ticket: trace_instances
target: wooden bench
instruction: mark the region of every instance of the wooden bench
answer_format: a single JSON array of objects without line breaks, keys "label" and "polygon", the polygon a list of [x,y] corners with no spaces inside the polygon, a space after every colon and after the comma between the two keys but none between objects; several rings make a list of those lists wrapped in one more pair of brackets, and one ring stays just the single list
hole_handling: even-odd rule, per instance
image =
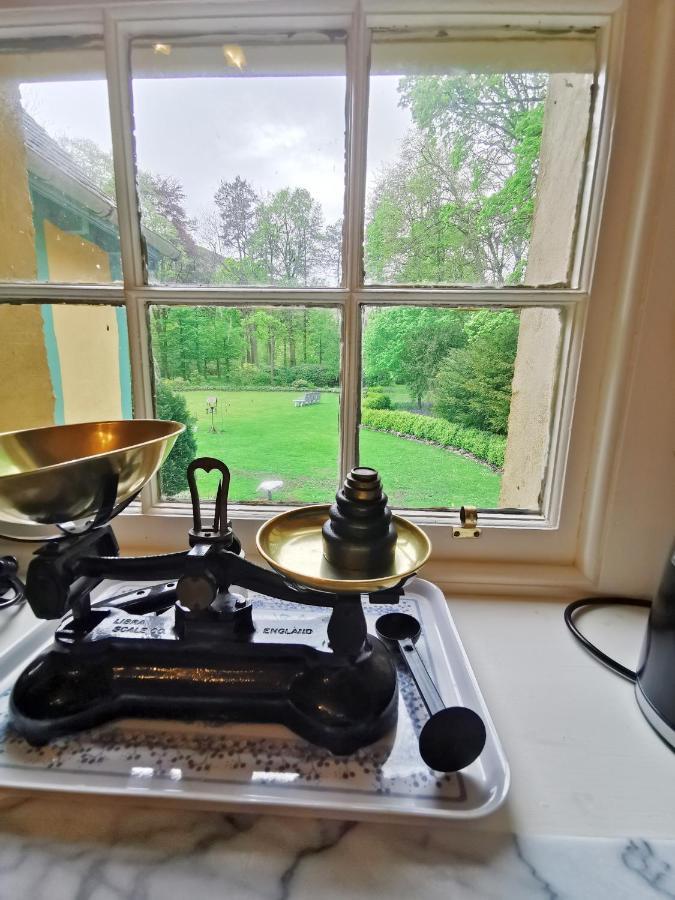
[{"label": "wooden bench", "polygon": [[311,391],[306,393],[305,393],[304,397],[294,399],[294,404],[296,407],[316,404],[320,401],[320,391]]}]

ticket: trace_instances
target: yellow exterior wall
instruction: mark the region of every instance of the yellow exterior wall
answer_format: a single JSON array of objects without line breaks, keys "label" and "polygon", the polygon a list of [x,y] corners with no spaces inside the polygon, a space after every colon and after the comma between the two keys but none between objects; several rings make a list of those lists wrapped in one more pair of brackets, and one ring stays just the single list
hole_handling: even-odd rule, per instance
[{"label": "yellow exterior wall", "polygon": [[[3,345],[0,367],[0,432],[54,424],[56,398],[52,378],[60,376],[64,421],[71,422],[122,417],[120,378],[118,324],[114,308],[58,304],[51,307],[56,346],[52,346],[52,364],[56,371],[50,371],[44,321],[40,304],[21,305],[0,303],[0,335]],[[12,62],[0,59],[0,243],[0,281],[37,281],[37,271],[33,212],[29,189],[18,83],[8,69]],[[108,255],[101,248],[79,236],[64,232],[51,222],[44,221],[44,233],[50,280],[64,282],[109,282],[111,278]]]},{"label": "yellow exterior wall", "polygon": [[[40,306],[36,304],[21,306],[0,303],[0,335],[2,339],[2,361],[0,365],[0,431],[53,424],[54,398],[43,335],[43,325]],[[0,281],[34,281],[37,274],[32,208],[29,192],[18,85],[14,79],[7,77],[9,62],[0,60],[0,212]]]},{"label": "yellow exterior wall", "polygon": [[102,282],[109,283],[111,279],[108,255],[104,250],[81,236],[63,231],[51,222],[44,220],[44,231],[50,281],[56,282],[73,283],[83,282],[94,283]]},{"label": "yellow exterior wall", "polygon": [[59,304],[52,307],[54,325],[60,365],[65,423],[122,418],[120,384],[118,324],[114,307],[71,305]]},{"label": "yellow exterior wall", "polygon": [[43,334],[43,324],[40,306],[36,304],[16,305],[6,303],[0,305],[0,333],[3,342],[0,384],[0,432],[53,424],[54,408],[54,397]]},{"label": "yellow exterior wall", "polygon": [[18,84],[3,77],[3,66],[8,65],[0,59],[0,209],[1,213],[0,252],[0,281],[34,281],[37,275],[34,231],[21,118],[21,108]]}]

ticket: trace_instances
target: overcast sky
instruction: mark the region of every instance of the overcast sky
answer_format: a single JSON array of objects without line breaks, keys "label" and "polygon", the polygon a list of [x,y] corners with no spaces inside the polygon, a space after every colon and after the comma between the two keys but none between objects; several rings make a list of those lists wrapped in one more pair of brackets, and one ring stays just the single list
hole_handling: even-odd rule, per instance
[{"label": "overcast sky", "polygon": [[[306,187],[321,204],[326,222],[333,222],[343,213],[345,78],[318,75],[314,77],[198,78],[138,79],[133,83],[138,165],[154,173],[178,177],[185,189],[187,213],[196,219],[213,209],[213,196],[221,179],[231,180],[237,175],[247,179],[261,194],[285,187]],[[53,136],[85,137],[110,150],[110,133],[106,87],[103,81],[24,84],[20,90],[25,109]],[[410,124],[409,112],[397,108],[397,76],[374,76],[371,81],[368,163],[369,177],[398,156],[400,143]]]}]

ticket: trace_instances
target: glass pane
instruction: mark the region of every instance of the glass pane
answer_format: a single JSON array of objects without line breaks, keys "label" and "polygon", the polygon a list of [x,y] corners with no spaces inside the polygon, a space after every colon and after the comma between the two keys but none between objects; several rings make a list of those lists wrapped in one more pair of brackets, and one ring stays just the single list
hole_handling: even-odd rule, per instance
[{"label": "glass pane", "polygon": [[[150,311],[152,350],[156,373],[156,413],[159,418],[183,421],[189,428],[178,440],[173,455],[160,472],[162,493],[165,498],[188,499],[185,469],[191,458],[210,455],[222,459],[231,470],[230,500],[236,502],[310,503],[331,501],[337,488],[339,443],[338,438],[340,332],[339,312],[331,308],[236,308],[220,306],[151,306]],[[214,498],[218,480],[217,473],[197,475],[201,496]]]},{"label": "glass pane", "polygon": [[410,39],[375,33],[370,82],[365,249],[366,283],[512,285],[569,283],[590,118],[595,53],[593,36],[562,40],[539,35],[537,40],[452,39],[429,34]]},{"label": "glass pane", "polygon": [[101,40],[81,38],[55,46],[52,39],[15,45],[0,41],[0,140],[2,149],[0,171],[0,281],[22,281],[102,283],[118,281],[122,278],[106,81]]},{"label": "glass pane", "polygon": [[483,508],[514,508],[533,511],[540,510],[542,488],[546,471],[561,338],[561,315],[559,309],[476,309],[401,307],[364,307],[363,386],[359,440],[359,463],[378,469],[392,504],[401,508],[456,508],[467,504]]},{"label": "glass pane", "polygon": [[345,86],[344,34],[332,32],[282,35],[225,35],[180,39],[163,37],[135,42],[132,55],[138,190],[144,226],[163,236],[173,247],[171,254],[156,253],[148,246],[147,263],[151,283],[190,283],[223,285],[336,286],[341,281],[341,235],[344,198]]},{"label": "glass pane", "polygon": [[0,382],[0,432],[50,425],[133,417],[126,311],[124,306],[72,304],[14,304],[0,303],[0,333],[3,338],[3,364]]}]

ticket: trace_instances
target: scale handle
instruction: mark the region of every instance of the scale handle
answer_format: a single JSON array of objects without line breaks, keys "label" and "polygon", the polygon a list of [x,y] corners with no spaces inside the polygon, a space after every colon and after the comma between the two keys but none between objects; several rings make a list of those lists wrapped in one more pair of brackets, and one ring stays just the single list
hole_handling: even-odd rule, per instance
[{"label": "scale handle", "polygon": [[430,716],[444,709],[445,705],[416,647],[409,638],[398,642],[400,653],[408,668],[415,682]]},{"label": "scale handle", "polygon": [[[190,542],[192,547],[197,542],[215,542],[218,538],[223,539],[227,542],[231,541],[232,533],[228,523],[228,496],[230,480],[230,471],[226,464],[217,458],[209,457],[202,457],[191,461],[187,468],[187,479],[190,492],[193,516],[193,528],[190,532]],[[216,496],[214,522],[208,529],[202,529],[201,506],[201,500],[196,482],[195,472],[200,469],[207,473],[215,470],[219,472],[221,476]]]}]

